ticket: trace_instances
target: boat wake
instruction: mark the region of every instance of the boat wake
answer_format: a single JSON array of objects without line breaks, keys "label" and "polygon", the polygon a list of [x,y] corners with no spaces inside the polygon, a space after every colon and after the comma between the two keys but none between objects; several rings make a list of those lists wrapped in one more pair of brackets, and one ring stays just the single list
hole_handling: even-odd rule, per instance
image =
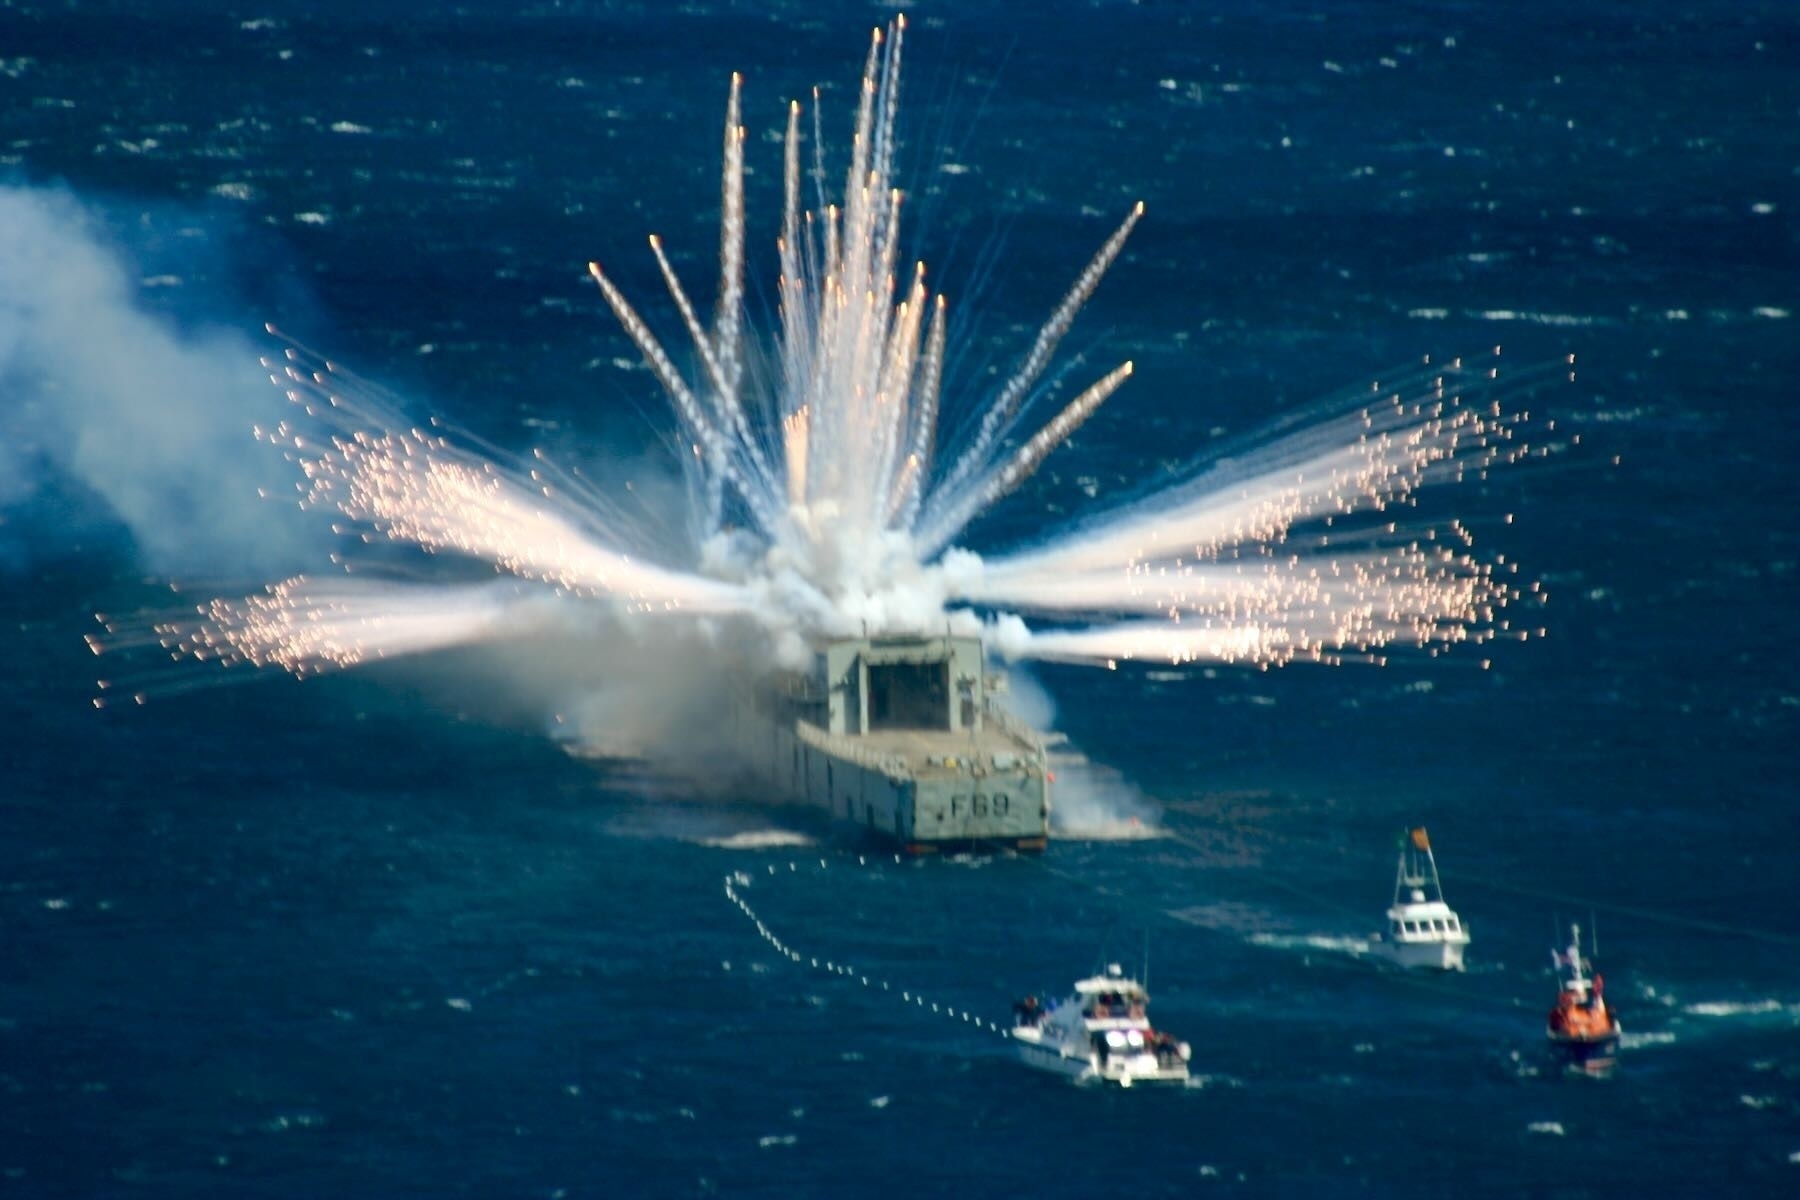
[{"label": "boat wake", "polygon": [[813,846],[817,839],[803,831],[769,825],[766,817],[759,818],[735,811],[688,805],[670,806],[659,802],[643,808],[616,814],[606,821],[603,831],[612,836],[632,839],[674,841],[740,851]]},{"label": "boat wake", "polygon": [[1242,1089],[1245,1085],[1241,1079],[1225,1075],[1190,1075],[1180,1086],[1189,1089],[1218,1088]]},{"label": "boat wake", "polygon": [[763,829],[746,831],[715,837],[705,837],[697,839],[700,844],[716,848],[736,850],[756,850],[812,846],[817,843],[815,838],[795,831],[778,829]]},{"label": "boat wake", "polygon": [[1271,911],[1263,907],[1232,901],[1218,901],[1208,904],[1165,910],[1171,918],[1196,927],[1239,936],[1246,936],[1268,927],[1275,917]]},{"label": "boat wake", "polygon": [[1319,951],[1356,957],[1360,957],[1369,953],[1372,944],[1366,938],[1319,934],[1305,934],[1291,935],[1264,933],[1254,933],[1248,939],[1252,944],[1278,949],[1307,953]]},{"label": "boat wake", "polygon": [[1708,1001],[1683,1005],[1681,1011],[1690,1015],[1714,1018],[1738,1019],[1774,1018],[1785,1017],[1800,1024],[1800,1003],[1788,1003],[1771,998],[1749,1001]]}]

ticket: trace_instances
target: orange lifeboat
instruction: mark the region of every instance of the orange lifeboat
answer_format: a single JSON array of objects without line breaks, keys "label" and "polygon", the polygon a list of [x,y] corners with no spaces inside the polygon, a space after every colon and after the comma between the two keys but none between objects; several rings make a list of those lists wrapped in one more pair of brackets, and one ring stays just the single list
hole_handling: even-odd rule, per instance
[{"label": "orange lifeboat", "polygon": [[1571,943],[1566,951],[1553,951],[1553,959],[1561,976],[1557,1000],[1547,1017],[1546,1034],[1551,1050],[1572,1067],[1592,1072],[1609,1069],[1614,1063],[1622,1032],[1619,1020],[1605,1000],[1603,977],[1589,970],[1591,965],[1580,951],[1579,929],[1572,927]]}]

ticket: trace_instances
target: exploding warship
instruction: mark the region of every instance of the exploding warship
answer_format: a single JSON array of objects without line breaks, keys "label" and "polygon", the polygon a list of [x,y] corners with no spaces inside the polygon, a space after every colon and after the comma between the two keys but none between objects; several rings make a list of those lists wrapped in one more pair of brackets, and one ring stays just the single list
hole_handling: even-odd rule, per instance
[{"label": "exploding warship", "polygon": [[[638,636],[656,625],[705,643],[705,689],[731,711],[697,741],[690,723],[676,740],[685,759],[718,747],[752,770],[763,798],[806,804],[921,854],[956,847],[1042,849],[1054,780],[1044,738],[1006,712],[1000,658],[1116,667],[1120,661],[1225,662],[1264,668],[1295,662],[1382,661],[1390,644],[1430,649],[1528,635],[1495,615],[1524,591],[1495,564],[1475,559],[1467,529],[1410,523],[1400,511],[1424,484],[1459,480],[1532,454],[1492,396],[1499,369],[1487,362],[1422,367],[1335,401],[1314,423],[1192,463],[1168,483],[1027,545],[978,553],[965,543],[970,524],[1025,483],[1133,373],[1125,361],[1069,397],[1075,367],[1052,369],[1060,345],[1144,213],[1134,204],[1075,278],[1013,370],[981,381],[958,419],[940,423],[949,354],[945,296],[927,289],[924,264],[901,268],[895,127],[903,20],[870,37],[841,204],[827,200],[820,101],[812,103],[811,169],[803,169],[801,105],[790,102],[783,147],[778,334],[766,348],[745,329],[745,173],[740,78],[732,77],[725,118],[718,295],[709,327],[656,237],[649,243],[692,348],[686,372],[604,269],[588,265],[606,303],[670,400],[686,505],[664,513],[538,451],[523,461],[407,420],[384,392],[296,343],[263,364],[303,415],[255,433],[302,467],[301,507],[327,513],[348,537],[342,575],[293,576],[239,601],[222,596],[135,636],[195,663],[281,668],[300,675],[512,636]],[[420,580],[381,551],[390,543],[490,566],[497,578]],[[664,671],[674,633],[635,642]],[[599,721],[603,741],[629,741]],[[609,743],[574,752],[610,757]]]},{"label": "exploding warship", "polygon": [[785,671],[762,677],[734,707],[733,742],[744,761],[776,797],[824,810],[838,826],[854,827],[916,855],[966,849],[1044,850],[1047,841],[1051,778],[1043,739],[1003,707],[1007,676],[988,665],[979,637],[888,636],[840,640],[826,645],[808,671]]}]

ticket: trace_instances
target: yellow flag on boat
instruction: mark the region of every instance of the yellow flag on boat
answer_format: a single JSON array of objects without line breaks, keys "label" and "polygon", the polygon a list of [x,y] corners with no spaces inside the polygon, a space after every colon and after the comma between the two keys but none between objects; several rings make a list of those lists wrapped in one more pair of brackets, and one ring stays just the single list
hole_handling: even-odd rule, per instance
[{"label": "yellow flag on boat", "polygon": [[1422,826],[1411,830],[1411,839],[1414,846],[1420,851],[1429,852],[1430,848],[1426,830]]}]

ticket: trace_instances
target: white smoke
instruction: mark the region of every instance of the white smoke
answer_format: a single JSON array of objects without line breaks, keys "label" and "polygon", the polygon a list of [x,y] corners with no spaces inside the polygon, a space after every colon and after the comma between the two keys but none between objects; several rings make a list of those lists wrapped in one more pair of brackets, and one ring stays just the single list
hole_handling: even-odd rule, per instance
[{"label": "white smoke", "polygon": [[295,509],[259,502],[259,492],[292,494],[292,468],[250,441],[251,425],[290,415],[257,367],[257,355],[247,339],[227,329],[182,329],[146,310],[127,258],[105,233],[99,214],[64,192],[0,186],[0,456],[0,534],[12,529],[11,558],[28,562],[65,549],[47,543],[68,532],[68,514],[43,515],[42,508],[83,489],[127,528],[146,565],[158,571],[261,571],[293,564],[304,536]]},{"label": "white smoke", "polygon": [[[1072,744],[1058,736],[1049,754],[1053,776],[1051,820],[1053,831],[1058,837],[1075,840],[1134,840],[1160,836],[1161,806],[1117,770],[1090,761]],[[1051,730],[1057,726],[1057,703],[1052,693],[1024,663],[1013,663],[1008,670],[1004,706],[1014,716],[1034,729]],[[1011,636],[1001,631],[1011,624],[1023,630],[1023,622],[1011,617],[988,627],[990,640]]]},{"label": "white smoke", "polygon": [[1161,806],[1117,770],[1093,762],[1078,754],[1052,755],[1051,761],[1055,779],[1052,788],[1052,832],[1064,839],[1091,841],[1129,841],[1161,836]]}]

